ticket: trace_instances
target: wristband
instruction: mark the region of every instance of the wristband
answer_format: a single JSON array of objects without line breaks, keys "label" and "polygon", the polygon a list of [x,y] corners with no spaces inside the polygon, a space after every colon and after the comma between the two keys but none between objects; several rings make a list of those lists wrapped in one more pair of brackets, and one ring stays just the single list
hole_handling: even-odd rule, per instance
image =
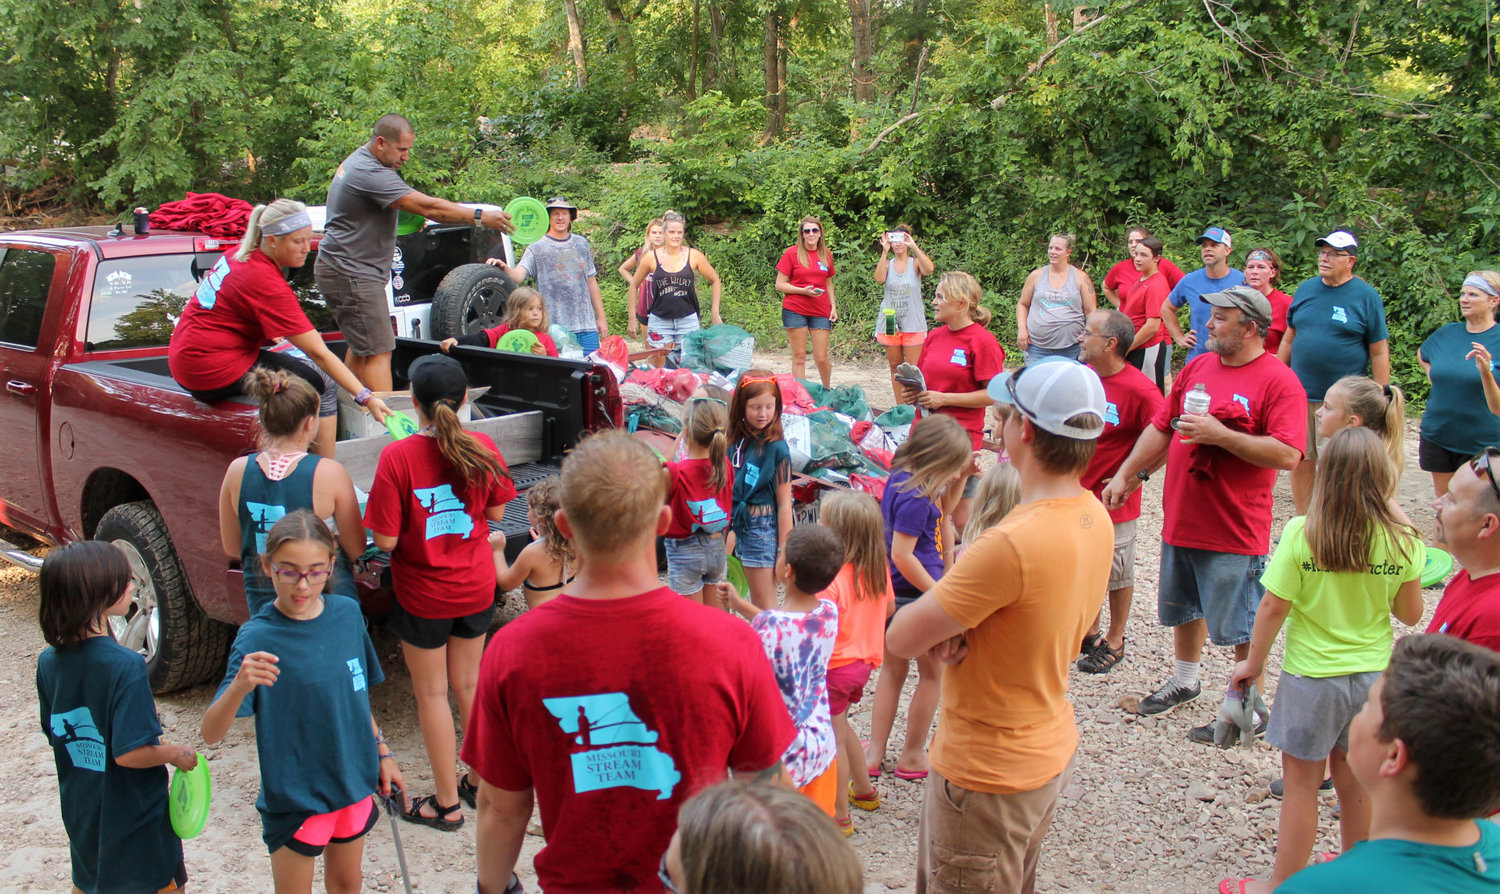
[{"label": "wristband", "polygon": [[353,398],[356,405],[363,407],[367,405],[371,398],[373,393],[369,387],[363,387]]},{"label": "wristband", "polygon": [[475,208],[474,211],[474,222],[476,226],[481,225],[482,219],[483,209]]},{"label": "wristband", "polygon": [[396,758],[396,754],[393,750],[386,753],[378,755],[379,760],[384,760],[389,759],[393,760]]}]

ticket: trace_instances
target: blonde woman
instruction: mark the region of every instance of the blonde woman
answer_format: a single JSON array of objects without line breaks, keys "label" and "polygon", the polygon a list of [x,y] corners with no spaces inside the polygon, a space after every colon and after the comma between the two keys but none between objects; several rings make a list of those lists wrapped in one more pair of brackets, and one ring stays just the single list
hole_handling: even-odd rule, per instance
[{"label": "blonde woman", "polygon": [[792,374],[805,379],[806,345],[811,332],[814,359],[824,388],[830,385],[831,365],[828,353],[828,342],[833,323],[839,318],[833,280],[835,269],[821,220],[816,217],[804,217],[800,223],[799,240],[784,251],[777,265],[776,290],[783,294],[782,321],[792,352]]},{"label": "blonde woman", "polygon": [[1034,362],[1049,356],[1063,356],[1076,360],[1078,356],[1077,336],[1083,330],[1085,318],[1097,308],[1097,297],[1089,276],[1070,262],[1077,238],[1072,233],[1058,233],[1050,237],[1047,248],[1048,264],[1031,272],[1025,283],[1017,307],[1018,345],[1026,355],[1027,362]]}]

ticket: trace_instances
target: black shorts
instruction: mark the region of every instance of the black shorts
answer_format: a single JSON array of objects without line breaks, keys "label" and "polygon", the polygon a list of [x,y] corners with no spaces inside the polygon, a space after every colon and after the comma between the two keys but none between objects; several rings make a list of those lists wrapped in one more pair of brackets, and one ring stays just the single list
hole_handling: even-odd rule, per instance
[{"label": "black shorts", "polygon": [[1443,474],[1453,474],[1472,458],[1472,454],[1455,453],[1423,437],[1419,439],[1419,468],[1424,472]]},{"label": "black shorts", "polygon": [[480,612],[460,617],[441,619],[420,618],[407,612],[398,602],[393,608],[387,619],[387,629],[402,642],[421,649],[437,649],[445,646],[450,638],[470,639],[483,636],[488,633],[495,610],[493,604]]},{"label": "black shorts", "polygon": [[[314,364],[309,363],[287,353],[261,349],[252,369],[257,366],[272,370],[280,370],[305,380],[320,396],[318,416],[324,418],[336,416],[338,408],[337,387],[329,376]],[[234,397],[249,395],[250,372],[230,385],[208,390],[186,389],[192,397],[205,403],[213,403]]]}]

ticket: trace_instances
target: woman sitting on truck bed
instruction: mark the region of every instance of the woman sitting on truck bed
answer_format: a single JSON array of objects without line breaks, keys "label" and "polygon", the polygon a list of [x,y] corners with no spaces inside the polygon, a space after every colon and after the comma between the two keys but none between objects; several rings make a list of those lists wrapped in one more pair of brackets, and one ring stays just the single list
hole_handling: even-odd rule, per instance
[{"label": "woman sitting on truck bed", "polygon": [[[303,266],[311,245],[311,223],[304,204],[284,198],[253,209],[246,232],[236,252],[224,254],[202,280],[179,320],[170,341],[169,362],[171,374],[195,399],[210,403],[249,393],[250,373],[255,366],[284,370],[308,382],[320,395],[319,424],[312,451],[331,458],[336,438],[337,393],[335,383],[355,396],[355,401],[382,422],[389,411],[328,348],[302,310],[282,268]],[[283,337],[302,355],[266,349],[266,343]]]}]

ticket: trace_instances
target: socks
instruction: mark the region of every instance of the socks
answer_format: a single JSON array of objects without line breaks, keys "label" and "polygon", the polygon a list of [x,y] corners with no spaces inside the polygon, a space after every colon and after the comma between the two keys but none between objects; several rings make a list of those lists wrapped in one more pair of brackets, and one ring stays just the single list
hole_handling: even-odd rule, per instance
[{"label": "socks", "polygon": [[1190,689],[1198,686],[1201,663],[1174,659],[1174,682],[1180,687]]}]

